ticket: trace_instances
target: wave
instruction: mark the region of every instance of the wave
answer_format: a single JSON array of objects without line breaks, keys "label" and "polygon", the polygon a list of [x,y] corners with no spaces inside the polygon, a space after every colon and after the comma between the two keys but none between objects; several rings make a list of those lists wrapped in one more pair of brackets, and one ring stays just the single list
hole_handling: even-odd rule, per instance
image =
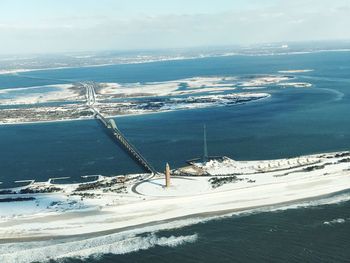
[{"label": "wave", "polygon": [[146,236],[139,236],[131,235],[127,236],[119,234],[115,234],[92,238],[80,240],[61,243],[54,243],[57,241],[39,242],[33,242],[18,244],[0,245],[0,262],[13,262],[20,263],[43,262],[47,262],[51,260],[58,260],[68,258],[78,258],[82,259],[92,257],[97,258],[104,254],[125,254],[142,250],[146,250],[157,246],[168,247],[174,247],[188,243],[194,243],[198,238],[197,234],[182,236],[159,237],[153,233]]},{"label": "wave", "polygon": [[339,218],[338,219],[334,219],[330,221],[324,221],[323,224],[326,225],[342,224],[344,224],[347,220],[348,219]]}]

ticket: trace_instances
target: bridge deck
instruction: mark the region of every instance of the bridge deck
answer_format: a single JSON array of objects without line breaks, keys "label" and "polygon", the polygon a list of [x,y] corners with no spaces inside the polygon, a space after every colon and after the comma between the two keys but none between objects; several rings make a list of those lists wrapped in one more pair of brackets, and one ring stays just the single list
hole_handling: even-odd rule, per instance
[{"label": "bridge deck", "polygon": [[145,170],[154,174],[158,173],[157,172],[153,167],[142,155],[136,148],[136,147],[132,145],[119,129],[116,126],[114,120],[110,120],[106,119],[103,115],[95,110],[95,117],[101,121],[104,125],[105,126],[112,131],[114,136],[117,140],[131,156],[132,157],[142,166]]},{"label": "bridge deck", "polygon": [[114,136],[129,154],[133,158],[147,171],[153,173],[151,174],[156,174],[157,172],[153,167],[131,143],[127,139],[117,127],[113,119],[108,119],[103,116],[94,106],[96,100],[95,83],[91,82],[85,82],[81,83],[86,89],[86,103],[89,108],[93,111],[95,118],[100,120],[106,128],[112,130]]}]

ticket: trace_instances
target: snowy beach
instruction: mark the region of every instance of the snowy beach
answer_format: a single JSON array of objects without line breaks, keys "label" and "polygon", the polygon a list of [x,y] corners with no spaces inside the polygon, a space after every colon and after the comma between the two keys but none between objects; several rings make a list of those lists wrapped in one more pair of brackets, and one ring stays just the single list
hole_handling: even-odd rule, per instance
[{"label": "snowy beach", "polygon": [[[164,188],[164,175],[141,175],[110,177],[100,177],[92,183],[70,184],[35,183],[25,187],[10,190],[12,193],[2,191],[1,198],[32,197],[36,200],[24,201],[0,202],[0,235],[3,243],[7,239],[38,238],[87,234],[104,231],[115,231],[129,227],[184,217],[210,213],[221,213],[225,211],[243,211],[258,207],[270,206],[322,196],[342,191],[350,188],[349,152],[306,156],[298,158],[266,161],[237,162],[227,158],[223,161],[212,161],[202,164],[194,164],[192,168],[199,167],[206,172],[207,176],[195,175],[174,175],[169,188]],[[174,174],[184,172],[181,169],[173,172]]]}]

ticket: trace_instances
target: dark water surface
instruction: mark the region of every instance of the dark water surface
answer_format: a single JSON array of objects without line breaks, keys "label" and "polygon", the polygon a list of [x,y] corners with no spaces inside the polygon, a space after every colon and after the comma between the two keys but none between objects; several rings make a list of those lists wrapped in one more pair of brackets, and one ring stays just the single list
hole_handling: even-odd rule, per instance
[{"label": "dark water surface", "polygon": [[103,255],[97,258],[82,259],[67,259],[66,263],[78,263],[82,262],[97,263],[125,263],[129,262],[158,263],[167,262],[171,263],[184,262],[238,262],[242,263],[267,262],[317,262],[321,263],[336,262],[349,262],[350,256],[349,246],[350,220],[350,202],[333,205],[327,205],[281,211],[260,213],[211,221],[187,227],[174,231],[163,231],[158,234],[162,236],[180,235],[184,236],[196,233],[198,237],[197,241],[173,248],[158,246],[150,249],[122,255]]}]

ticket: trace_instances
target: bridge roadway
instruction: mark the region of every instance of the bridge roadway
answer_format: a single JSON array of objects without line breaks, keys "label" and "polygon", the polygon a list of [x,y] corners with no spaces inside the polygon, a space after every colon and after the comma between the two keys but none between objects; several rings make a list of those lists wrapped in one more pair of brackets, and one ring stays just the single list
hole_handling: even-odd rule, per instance
[{"label": "bridge roadway", "polygon": [[86,88],[86,97],[87,105],[93,112],[95,118],[100,120],[105,127],[111,130],[114,136],[117,140],[124,148],[132,158],[133,158],[147,171],[153,174],[157,174],[158,173],[154,168],[142,155],[128,140],[118,128],[114,120],[105,118],[94,106],[96,101],[95,84],[92,82],[85,82],[80,84]]}]

